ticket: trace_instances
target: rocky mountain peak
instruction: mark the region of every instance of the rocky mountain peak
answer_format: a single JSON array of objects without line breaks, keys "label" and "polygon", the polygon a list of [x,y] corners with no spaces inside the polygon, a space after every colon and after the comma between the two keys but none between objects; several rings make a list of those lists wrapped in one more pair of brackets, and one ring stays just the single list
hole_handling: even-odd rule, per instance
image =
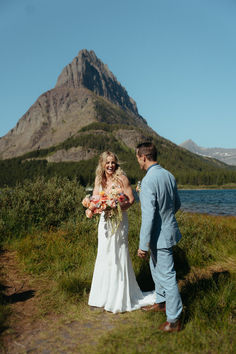
[{"label": "rocky mountain peak", "polygon": [[217,147],[213,148],[209,148],[198,146],[195,142],[190,139],[182,143],[180,146],[196,154],[203,156],[214,158],[229,165],[236,165],[236,149],[219,148]]},{"label": "rocky mountain peak", "polygon": [[192,152],[197,153],[198,150],[198,146],[197,145],[193,140],[189,139],[180,144],[181,147],[183,147]]},{"label": "rocky mountain peak", "polygon": [[136,115],[139,115],[135,101],[131,98],[129,96],[125,88],[121,85],[113,74],[109,69],[108,66],[98,59],[94,51],[90,51],[83,49],[78,54],[73,60],[73,61],[64,68],[58,78],[55,88],[62,87],[75,88],[79,88],[83,87],[89,89],[97,95],[104,97],[124,109],[131,112]]},{"label": "rocky mountain peak", "polygon": [[0,139],[0,159],[4,159],[19,156],[27,152],[35,150],[44,149],[56,145],[77,134],[80,129],[94,122],[102,122],[108,124],[122,124],[148,128],[147,124],[144,118],[140,116],[135,103],[105,64],[96,56],[94,52],[83,49],[78,54],[71,63],[66,66],[58,78],[55,88],[41,94],[37,100],[19,120],[14,128],[9,131],[5,136]]}]

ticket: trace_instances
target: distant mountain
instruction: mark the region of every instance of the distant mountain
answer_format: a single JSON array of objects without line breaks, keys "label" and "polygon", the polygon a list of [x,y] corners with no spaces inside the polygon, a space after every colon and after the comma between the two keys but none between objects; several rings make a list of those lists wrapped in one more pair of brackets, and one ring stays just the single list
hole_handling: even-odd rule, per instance
[{"label": "distant mountain", "polygon": [[225,163],[229,165],[233,165],[236,166],[236,148],[234,149],[220,148],[214,147],[216,148],[206,148],[198,146],[196,143],[189,139],[181,144],[179,145],[182,147],[188,150],[189,151],[202,156],[209,157],[216,159]]},{"label": "distant mountain", "polygon": [[116,78],[102,61],[98,59],[93,51],[88,51],[84,49],[80,51],[73,61],[64,68],[57,81],[55,88],[43,93],[18,122],[16,126],[3,137],[0,140],[0,158],[4,159],[19,156],[27,152],[52,146],[60,143],[76,134],[81,128],[94,122],[104,122],[110,124],[121,124],[132,125],[145,128],[151,130],[147,125],[146,121],[139,115],[135,101],[128,94],[125,88],[118,82]]},{"label": "distant mountain", "polygon": [[236,172],[232,174],[230,167],[216,159],[197,155],[183,148],[160,136],[149,127],[145,119],[139,115],[136,104],[106,65],[96,57],[95,52],[84,50],[80,51],[73,61],[63,69],[54,88],[42,94],[23,116],[12,130],[0,139],[0,187],[7,185],[13,185],[26,179],[42,175],[49,177],[61,175],[71,178],[76,177],[81,184],[85,185],[94,181],[94,173],[98,156],[102,151],[110,150],[116,153],[132,183],[142,178],[143,174],[137,163],[134,150],[138,143],[145,141],[153,141],[158,148],[158,162],[173,173],[180,184],[220,184],[234,182],[236,178]]}]

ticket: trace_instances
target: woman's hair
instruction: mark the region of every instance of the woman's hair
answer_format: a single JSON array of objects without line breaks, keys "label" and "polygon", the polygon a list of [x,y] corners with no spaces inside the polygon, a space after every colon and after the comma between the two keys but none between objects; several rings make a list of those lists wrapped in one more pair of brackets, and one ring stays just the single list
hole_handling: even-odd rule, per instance
[{"label": "woman's hair", "polygon": [[118,176],[125,175],[124,171],[120,168],[118,158],[115,154],[109,151],[105,151],[100,155],[98,164],[96,170],[96,175],[98,183],[99,184],[103,186],[101,187],[105,187],[106,183],[105,167],[107,159],[107,158],[111,156],[114,160],[116,164],[116,168],[114,174],[113,173],[114,180],[119,181],[117,182],[121,183],[121,179]]},{"label": "woman's hair", "polygon": [[136,148],[136,152],[139,157],[143,155],[145,155],[149,161],[156,161],[157,159],[157,150],[154,144],[150,142],[146,142],[139,144]]}]

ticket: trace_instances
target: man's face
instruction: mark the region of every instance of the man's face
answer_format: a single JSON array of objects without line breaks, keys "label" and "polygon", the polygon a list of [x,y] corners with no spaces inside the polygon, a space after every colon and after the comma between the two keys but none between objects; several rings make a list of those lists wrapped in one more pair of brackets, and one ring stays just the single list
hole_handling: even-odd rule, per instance
[{"label": "man's face", "polygon": [[142,170],[146,169],[144,167],[145,162],[144,159],[145,161],[144,157],[146,156],[143,155],[139,156],[136,152],[136,157],[139,164],[141,170]]}]

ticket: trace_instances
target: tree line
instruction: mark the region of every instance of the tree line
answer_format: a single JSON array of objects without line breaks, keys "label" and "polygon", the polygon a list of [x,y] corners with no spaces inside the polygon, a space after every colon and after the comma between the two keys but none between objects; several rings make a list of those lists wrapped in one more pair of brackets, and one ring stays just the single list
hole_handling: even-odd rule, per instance
[{"label": "tree line", "polygon": [[[32,180],[36,177],[43,176],[48,179],[55,176],[66,177],[70,179],[76,178],[79,183],[84,186],[93,184],[95,176],[95,171],[98,161],[98,157],[95,157],[89,160],[77,162],[68,162],[50,163],[45,160],[32,160],[24,161],[18,158],[0,161],[0,187],[9,186],[14,186],[18,183],[22,183],[24,180],[28,179]],[[188,168],[182,169],[172,168],[172,165],[168,166],[168,161],[163,159],[159,161],[162,166],[168,168],[175,176],[178,184],[187,185],[221,185],[229,183],[236,183],[236,170],[219,169],[216,171],[192,170]],[[140,169],[136,161],[135,155],[128,154],[128,157],[124,152],[117,155],[121,161],[121,167],[126,173],[132,184],[136,184],[139,179],[140,181],[145,174]]]},{"label": "tree line", "polygon": [[[92,123],[91,125],[81,129],[76,136],[74,136],[55,146],[45,149],[39,149],[25,154],[19,157],[5,160],[0,160],[0,187],[9,186],[13,186],[24,181],[26,179],[33,179],[38,176],[43,176],[48,179],[55,176],[66,177],[70,179],[76,178],[79,183],[84,186],[93,184],[95,176],[95,171],[99,154],[106,150],[112,151],[118,155],[122,168],[126,173],[129,178],[131,183],[134,184],[144,176],[144,172],[140,170],[139,166],[136,160],[135,151],[116,139],[112,132],[118,129],[125,128],[124,125],[100,123]],[[221,185],[229,183],[236,183],[236,167],[230,167],[213,159],[200,157],[160,137],[150,136],[142,130],[142,135],[147,135],[146,140],[153,141],[157,147],[158,153],[158,162],[165,168],[174,174],[178,183],[184,185]],[[63,149],[67,150],[78,146],[94,149],[98,152],[97,156],[89,160],[85,160],[77,162],[63,162],[51,163],[46,160],[46,156],[56,151]],[[129,129],[139,130],[138,128],[129,126]],[[96,130],[104,132],[97,134]]]}]

